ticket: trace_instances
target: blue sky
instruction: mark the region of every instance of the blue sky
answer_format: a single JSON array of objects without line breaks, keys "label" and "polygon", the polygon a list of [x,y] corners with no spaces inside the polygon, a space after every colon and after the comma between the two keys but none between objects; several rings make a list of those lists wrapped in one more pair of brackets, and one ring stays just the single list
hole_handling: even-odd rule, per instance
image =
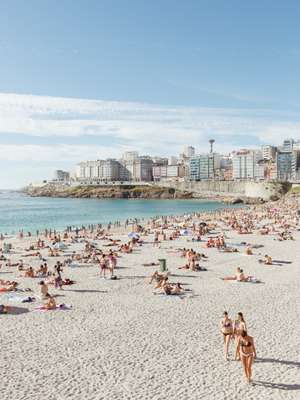
[{"label": "blue sky", "polygon": [[115,156],[127,149],[137,148],[142,153],[177,154],[185,143],[195,145],[199,152],[207,150],[207,140],[212,136],[216,138],[216,150],[224,151],[245,146],[258,146],[264,143],[280,143],[284,137],[300,137],[300,79],[300,1],[187,0],[181,2],[166,0],[110,0],[86,1],[52,0],[8,1],[2,0],[0,8],[0,187],[18,187],[29,181],[49,177],[55,168],[71,168],[77,160]]}]

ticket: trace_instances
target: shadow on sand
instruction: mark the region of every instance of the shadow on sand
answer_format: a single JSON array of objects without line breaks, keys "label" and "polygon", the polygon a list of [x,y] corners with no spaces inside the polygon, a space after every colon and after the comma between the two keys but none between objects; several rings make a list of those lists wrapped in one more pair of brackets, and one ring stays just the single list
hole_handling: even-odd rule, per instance
[{"label": "shadow on sand", "polygon": [[24,314],[29,312],[29,309],[28,308],[13,306],[9,306],[9,310],[7,314],[5,315],[17,315]]},{"label": "shadow on sand", "polygon": [[256,381],[252,383],[255,386],[262,386],[268,388],[283,390],[285,391],[300,390],[300,384],[290,384],[278,383],[263,381]]},{"label": "shadow on sand", "polygon": [[294,361],[283,360],[270,358],[258,358],[254,361],[257,363],[276,363],[284,365],[292,366],[296,367],[300,367],[300,362]]},{"label": "shadow on sand", "polygon": [[66,292],[83,293],[107,293],[107,291],[98,290],[90,289],[75,289],[71,290],[65,290]]}]

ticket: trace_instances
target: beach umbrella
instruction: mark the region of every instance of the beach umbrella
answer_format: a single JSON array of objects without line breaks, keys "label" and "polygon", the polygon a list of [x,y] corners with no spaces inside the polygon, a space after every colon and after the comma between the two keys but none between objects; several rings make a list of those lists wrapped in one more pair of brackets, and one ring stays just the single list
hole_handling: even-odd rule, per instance
[{"label": "beach umbrella", "polygon": [[136,239],[139,239],[139,235],[138,234],[134,232],[130,232],[128,235],[129,238],[134,239],[132,238]]},{"label": "beach umbrella", "polygon": [[181,231],[180,229],[180,234],[183,235],[188,235],[188,231],[186,229],[182,229]]},{"label": "beach umbrella", "polygon": [[58,249],[65,249],[66,247],[66,245],[62,242],[57,242],[53,247],[53,248]]}]

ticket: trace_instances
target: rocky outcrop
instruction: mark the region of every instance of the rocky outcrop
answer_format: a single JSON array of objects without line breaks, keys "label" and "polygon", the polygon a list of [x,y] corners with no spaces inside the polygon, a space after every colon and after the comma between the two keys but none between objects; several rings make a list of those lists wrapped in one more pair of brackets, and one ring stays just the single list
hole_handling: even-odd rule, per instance
[{"label": "rocky outcrop", "polygon": [[98,187],[96,186],[72,186],[62,185],[46,184],[46,185],[38,187],[30,185],[22,190],[31,197],[50,197],[73,198],[87,198],[110,199],[139,199],[137,198],[146,199],[189,199],[194,198],[191,192],[176,190],[172,188],[167,188],[155,186],[138,186],[124,185],[120,186],[110,185]]}]

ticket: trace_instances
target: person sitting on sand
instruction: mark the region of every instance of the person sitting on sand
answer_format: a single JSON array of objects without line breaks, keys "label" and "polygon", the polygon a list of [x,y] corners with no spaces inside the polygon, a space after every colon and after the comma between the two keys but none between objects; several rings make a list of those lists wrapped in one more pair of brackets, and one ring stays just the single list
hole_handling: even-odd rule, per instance
[{"label": "person sitting on sand", "polygon": [[33,278],[35,277],[35,273],[32,267],[30,267],[26,270],[25,271],[24,277]]},{"label": "person sitting on sand", "polygon": [[57,308],[56,302],[53,296],[49,296],[47,303],[44,304],[43,309],[49,310],[53,310]]},{"label": "person sitting on sand", "polygon": [[229,318],[228,313],[226,310],[223,314],[223,317],[221,321],[220,322],[221,332],[223,336],[224,344],[224,352],[225,360],[228,361],[228,354],[230,341],[233,333],[233,324],[231,319]]},{"label": "person sitting on sand", "polygon": [[40,281],[39,284],[41,286],[40,291],[41,289],[42,298],[45,298],[43,299],[50,297],[50,295],[48,291],[48,286],[44,281]]},{"label": "person sitting on sand", "polygon": [[272,263],[272,259],[269,255],[265,255],[264,258],[264,264],[267,265],[272,265],[273,261]]},{"label": "person sitting on sand", "polygon": [[243,367],[247,382],[251,384],[252,376],[252,366],[254,358],[256,358],[256,350],[253,337],[249,336],[247,332],[248,331],[242,331],[239,339],[238,346],[238,351],[240,355]]},{"label": "person sitting on sand", "polygon": [[156,283],[155,289],[160,287],[165,283],[167,282],[168,278],[169,277],[165,274],[161,274],[157,272],[159,271],[155,271],[151,276],[151,278],[149,284],[151,284],[154,280]]},{"label": "person sitting on sand", "polygon": [[246,255],[253,255],[252,248],[249,246],[247,246],[245,252]]},{"label": "person sitting on sand", "polygon": [[46,277],[48,273],[48,268],[47,263],[43,263],[45,264],[41,264],[39,269],[36,272],[36,274],[42,277]]}]

